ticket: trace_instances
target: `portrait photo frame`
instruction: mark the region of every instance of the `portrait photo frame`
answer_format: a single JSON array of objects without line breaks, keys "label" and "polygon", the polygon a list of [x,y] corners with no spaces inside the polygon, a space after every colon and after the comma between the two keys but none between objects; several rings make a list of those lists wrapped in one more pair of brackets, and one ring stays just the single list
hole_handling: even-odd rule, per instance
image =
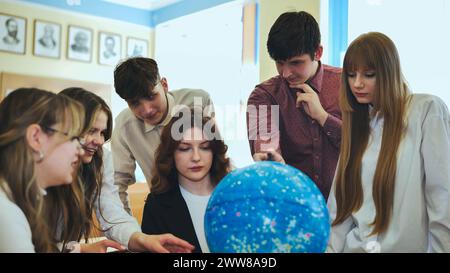
[{"label": "portrait photo frame", "polygon": [[93,30],[89,28],[85,27],[78,26],[72,25],[68,25],[67,44],[67,59],[85,62],[92,62],[93,35]]},{"label": "portrait photo frame", "polygon": [[34,28],[33,51],[33,55],[43,57],[54,58],[59,59],[61,55],[61,38],[62,28],[61,24],[44,20],[36,19],[34,22]]},{"label": "portrait photo frame", "polygon": [[127,56],[128,58],[133,57],[139,57],[137,56],[144,57],[148,57],[148,41],[146,40],[132,37],[128,37],[127,40]]},{"label": "portrait photo frame", "polygon": [[99,36],[98,43],[98,60],[99,64],[105,65],[114,66],[121,60],[122,56],[122,39],[120,34],[112,33],[103,31],[99,31],[98,38]]},{"label": "portrait photo frame", "polygon": [[27,22],[27,18],[18,16],[4,13],[0,13],[0,51],[3,51],[18,54],[25,54],[26,50],[26,44]]}]

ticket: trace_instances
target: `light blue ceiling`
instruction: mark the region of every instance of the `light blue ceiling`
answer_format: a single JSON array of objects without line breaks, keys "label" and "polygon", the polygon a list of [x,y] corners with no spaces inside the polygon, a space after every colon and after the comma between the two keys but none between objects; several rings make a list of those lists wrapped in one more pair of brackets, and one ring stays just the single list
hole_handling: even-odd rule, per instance
[{"label": "light blue ceiling", "polygon": [[152,10],[156,10],[161,8],[167,6],[174,4],[174,3],[182,1],[183,0],[101,0],[103,1],[117,4],[135,8],[147,10],[151,11]]},{"label": "light blue ceiling", "polygon": [[152,28],[161,23],[179,17],[228,2],[233,0],[136,0],[132,1],[120,0],[20,0],[23,2],[28,2],[81,13],[102,17],[119,20],[141,25],[147,26]]}]

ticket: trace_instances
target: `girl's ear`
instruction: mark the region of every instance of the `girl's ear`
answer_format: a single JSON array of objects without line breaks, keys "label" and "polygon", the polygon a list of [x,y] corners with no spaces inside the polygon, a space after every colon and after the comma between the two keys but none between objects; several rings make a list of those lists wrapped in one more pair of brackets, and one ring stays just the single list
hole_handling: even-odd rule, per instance
[{"label": "girl's ear", "polygon": [[37,124],[33,124],[29,125],[26,131],[26,139],[28,144],[31,148],[32,150],[36,152],[40,152],[42,148],[43,136],[43,132],[41,127]]}]

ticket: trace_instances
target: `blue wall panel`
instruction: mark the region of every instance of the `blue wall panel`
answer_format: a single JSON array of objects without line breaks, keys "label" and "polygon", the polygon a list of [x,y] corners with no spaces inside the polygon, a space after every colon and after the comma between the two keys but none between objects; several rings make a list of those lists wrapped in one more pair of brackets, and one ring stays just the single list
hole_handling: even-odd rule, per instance
[{"label": "blue wall panel", "polygon": [[330,55],[330,64],[338,67],[342,67],[341,56],[345,51],[348,45],[348,0],[329,0],[329,27]]}]

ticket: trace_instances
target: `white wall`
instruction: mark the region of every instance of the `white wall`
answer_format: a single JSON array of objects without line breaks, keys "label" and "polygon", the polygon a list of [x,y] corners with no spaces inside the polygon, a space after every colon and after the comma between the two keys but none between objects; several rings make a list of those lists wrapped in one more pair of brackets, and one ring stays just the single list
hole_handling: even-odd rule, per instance
[{"label": "white wall", "polygon": [[182,88],[198,88],[203,89],[210,93],[215,106],[217,123],[224,139],[229,148],[228,153],[237,167],[241,167],[252,163],[246,132],[245,113],[247,96],[257,82],[256,71],[248,73],[242,65],[242,3],[233,1],[222,5],[172,20],[157,26],[155,32],[155,57],[158,62],[161,75],[167,77],[170,90]]},{"label": "white wall", "polygon": [[450,0],[430,0],[426,1],[420,0],[349,0],[349,43],[362,33],[373,31],[381,32],[389,36],[395,43],[400,55],[403,72],[413,92],[434,94],[440,96],[450,107],[450,94],[448,90],[450,75],[450,70],[448,66],[450,62],[450,38],[448,30],[450,23]]},{"label": "white wall", "polygon": [[260,11],[259,18],[259,47],[260,81],[266,80],[278,74],[274,63],[268,54],[266,45],[270,28],[278,17],[283,13],[289,11],[305,11],[311,14],[320,23],[320,0],[282,0],[284,1],[276,0],[259,0],[259,7]]}]

